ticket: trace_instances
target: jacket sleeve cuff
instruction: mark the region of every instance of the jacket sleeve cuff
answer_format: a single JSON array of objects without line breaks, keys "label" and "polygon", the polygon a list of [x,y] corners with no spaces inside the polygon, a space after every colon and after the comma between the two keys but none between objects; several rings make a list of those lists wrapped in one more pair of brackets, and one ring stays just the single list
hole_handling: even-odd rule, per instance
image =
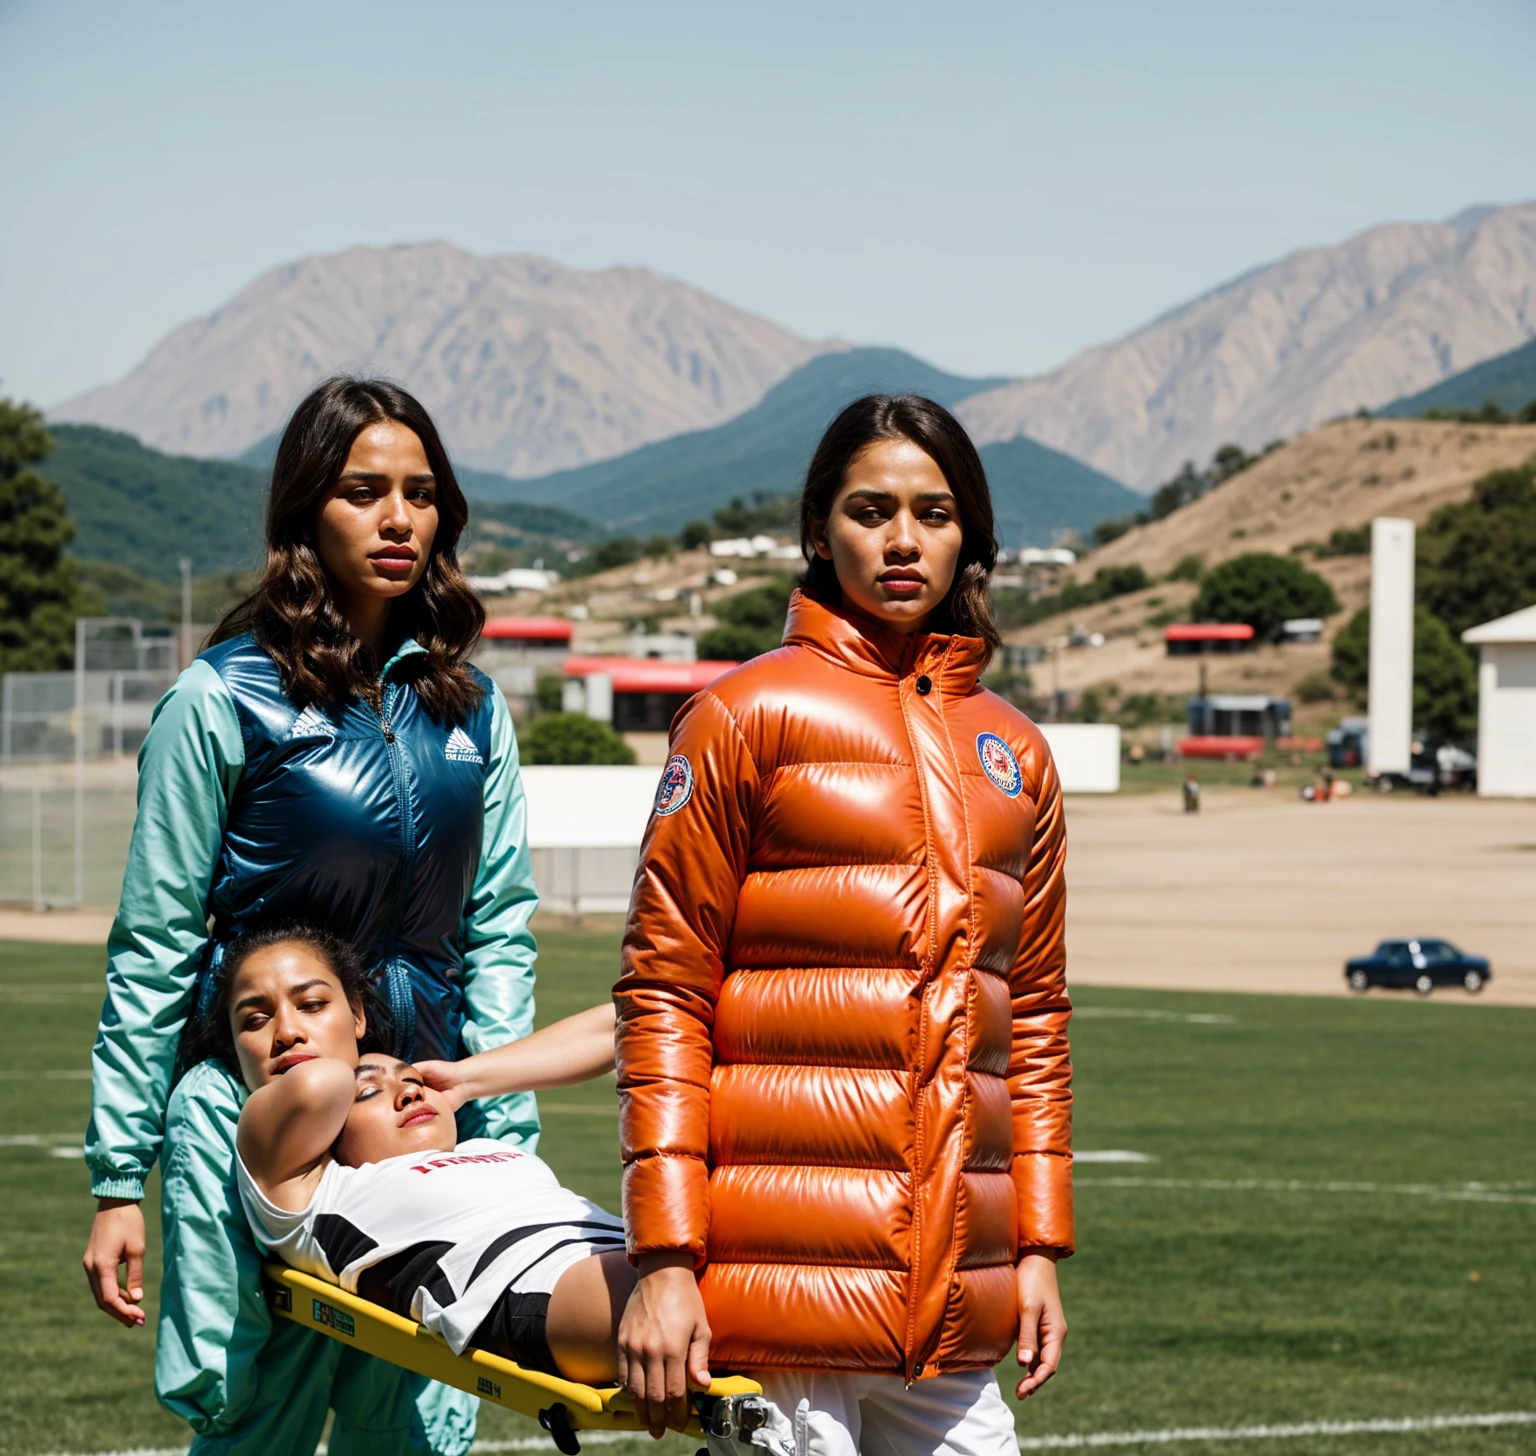
[{"label": "jacket sleeve cuff", "polygon": [[142,1175],[116,1173],[109,1171],[92,1174],[91,1196],[98,1198],[109,1198],[142,1201],[144,1196],[144,1181]]},{"label": "jacket sleeve cuff", "polygon": [[645,1254],[680,1250],[690,1252],[698,1269],[703,1266],[706,1256],[708,1216],[708,1172],[704,1160],[691,1156],[663,1155],[637,1158],[624,1169],[623,1202],[628,1251],[632,1263]]},{"label": "jacket sleeve cuff", "polygon": [[1040,1153],[1017,1154],[1013,1159],[1012,1172],[1018,1203],[1018,1254],[1045,1248],[1055,1249],[1061,1257],[1069,1256],[1075,1248],[1071,1157]]}]

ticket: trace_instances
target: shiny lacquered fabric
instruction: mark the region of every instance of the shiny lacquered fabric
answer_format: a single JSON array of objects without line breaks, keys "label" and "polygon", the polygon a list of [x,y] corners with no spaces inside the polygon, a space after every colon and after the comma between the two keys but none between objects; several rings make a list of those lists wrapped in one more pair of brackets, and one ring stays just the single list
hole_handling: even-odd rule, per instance
[{"label": "shiny lacquered fabric", "polygon": [[977,685],[983,644],[952,635],[904,637],[796,595],[782,648],[733,672],[688,703],[673,726],[670,787],[645,836],[616,991],[625,1215],[631,1253],[687,1248],[698,1263],[717,1367],[845,1369],[917,1377],[998,1362],[1018,1333],[1013,1264],[1027,1247],[1072,1248],[1070,1089],[1063,934],[1065,839],[1059,781],[1041,734],[1020,712]]}]

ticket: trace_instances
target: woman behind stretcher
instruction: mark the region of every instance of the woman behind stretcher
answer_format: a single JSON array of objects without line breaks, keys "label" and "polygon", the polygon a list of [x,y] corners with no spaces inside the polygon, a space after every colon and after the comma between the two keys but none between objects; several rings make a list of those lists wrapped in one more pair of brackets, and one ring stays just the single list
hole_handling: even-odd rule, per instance
[{"label": "woman behind stretcher", "polygon": [[[221,1455],[312,1452],[332,1408],[331,1453],[464,1452],[474,1434],[476,1402],[284,1322],[274,1324],[261,1298],[258,1255],[234,1189],[234,1135],[244,1090],[224,1064],[209,1060],[176,1079],[179,1035],[205,1002],[228,945],[261,917],[319,920],[360,948],[386,997],[402,1055],[451,1058],[507,1042],[531,1031],[534,942],[528,926],[535,903],[515,736],[500,692],[465,661],[484,618],[454,556],[468,511],[437,433],[418,401],[388,383],[337,378],[318,387],[297,409],[278,447],[267,517],[267,563],[262,581],[160,703],[140,757],[138,812],[108,958],[106,1000],[93,1056],[92,1116],[86,1154],[99,1204],[84,1261],[99,1306],[128,1326],[143,1323],[144,1179],[159,1160],[165,1254],[156,1345],[156,1393]],[[463,1131],[485,1130],[532,1147],[539,1127],[531,1097],[467,1108]]]},{"label": "woman behind stretcher", "polygon": [[1038,728],[977,681],[998,641],[986,590],[997,547],[984,468],[961,426],[923,398],[873,396],[852,404],[830,427],[809,466],[800,515],[808,575],[791,602],[783,646],[722,677],[681,711],[636,878],[616,995],[625,1229],[640,1276],[618,1336],[624,1380],[652,1431],[682,1423],[686,1376],[702,1384],[711,1365],[756,1374],[782,1413],[804,1404],[805,1439],[814,1453],[1017,1453],[1014,1423],[991,1368],[1015,1348],[1027,1397],[1054,1373],[1066,1330],[1054,1266],[1072,1250],[1070,1095],[1063,926],[1065,837],[1059,780]]}]

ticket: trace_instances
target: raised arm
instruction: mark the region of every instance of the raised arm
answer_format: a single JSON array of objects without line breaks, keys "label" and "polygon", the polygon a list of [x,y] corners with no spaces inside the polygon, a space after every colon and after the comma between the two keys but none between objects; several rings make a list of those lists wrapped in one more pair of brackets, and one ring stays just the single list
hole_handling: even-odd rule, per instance
[{"label": "raised arm", "polygon": [[244,1165],[264,1194],[278,1202],[282,1186],[313,1172],[340,1135],[356,1096],[355,1069],[337,1058],[318,1058],[299,1064],[249,1096],[240,1114],[236,1147]]},{"label": "raised arm", "polygon": [[456,1109],[466,1102],[485,1097],[568,1086],[596,1078],[614,1070],[614,1008],[610,1002],[567,1017],[518,1040],[454,1063],[439,1061],[419,1062],[415,1065],[429,1085],[447,1094]]}]

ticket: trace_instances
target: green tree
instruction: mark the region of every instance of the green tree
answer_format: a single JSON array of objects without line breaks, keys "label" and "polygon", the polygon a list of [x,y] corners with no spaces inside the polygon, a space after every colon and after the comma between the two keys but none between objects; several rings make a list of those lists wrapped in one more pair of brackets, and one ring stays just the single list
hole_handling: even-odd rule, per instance
[{"label": "green tree", "polygon": [[[1416,606],[1414,616],[1413,692],[1414,725],[1435,739],[1468,740],[1476,733],[1477,681],[1474,660],[1445,623],[1423,606]],[[1369,608],[1359,610],[1336,636],[1332,650],[1331,676],[1364,703],[1368,690],[1369,636]]]},{"label": "green tree", "polygon": [[539,713],[556,713],[562,711],[564,678],[560,675],[552,673],[539,673],[536,679],[535,690],[535,703]]},{"label": "green tree", "polygon": [[789,577],[781,577],[759,587],[723,600],[714,607],[717,626],[701,634],[698,643],[700,657],[713,660],[744,661],[779,647],[782,642],[789,599],[795,585]]},{"label": "green tree", "polygon": [[1416,573],[1416,597],[1458,635],[1470,627],[1520,609],[1536,601],[1536,461],[1522,467],[1494,472],[1475,481],[1471,500],[1437,509],[1419,534]]},{"label": "green tree", "polygon": [[709,523],[696,520],[688,523],[684,526],[680,536],[680,542],[683,550],[693,550],[705,545],[712,539],[713,529]]},{"label": "green tree", "polygon": [[1339,611],[1339,604],[1328,582],[1293,559],[1253,551],[1227,561],[1207,572],[1191,610],[1195,620],[1249,623],[1259,639],[1278,640],[1283,621],[1294,618],[1325,617]]},{"label": "green tree", "polygon": [[73,664],[74,620],[83,607],[75,563],[62,553],[75,534],[63,493],[32,467],[46,458],[54,446],[37,411],[0,399],[0,672],[63,670]]},{"label": "green tree", "polygon": [[519,737],[520,756],[523,763],[536,765],[547,764],[580,765],[605,764],[634,764],[635,756],[632,750],[610,726],[581,714],[561,712],[539,713]]}]

